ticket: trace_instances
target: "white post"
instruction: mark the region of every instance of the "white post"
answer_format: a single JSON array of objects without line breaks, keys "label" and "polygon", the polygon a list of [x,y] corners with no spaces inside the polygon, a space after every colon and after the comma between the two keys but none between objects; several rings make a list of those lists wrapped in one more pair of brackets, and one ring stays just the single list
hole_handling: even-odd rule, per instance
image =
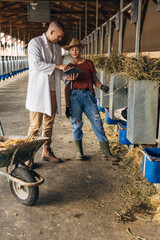
[{"label": "white post", "polygon": [[24,35],[23,48],[23,56],[25,56],[25,32],[24,30]]},{"label": "white post", "polygon": [[19,26],[17,27],[18,35],[18,43],[17,54],[17,58],[18,60],[19,51],[18,47],[19,49]]},{"label": "white post", "polygon": [[93,32],[91,35],[91,55],[93,55]]},{"label": "white post", "polygon": [[87,55],[87,38],[85,38],[85,59]]},{"label": "white post", "polygon": [[12,25],[10,20],[10,30],[11,42],[11,61],[12,59]]},{"label": "white post", "polygon": [[136,24],[136,33],[135,48],[135,54],[137,58],[139,56],[140,48],[140,34],[141,20],[141,14],[142,4],[142,0],[139,0],[138,3],[138,20]]},{"label": "white post", "polygon": [[109,29],[108,42],[108,57],[110,57],[111,51],[111,20],[109,20]]},{"label": "white post", "polygon": [[103,54],[104,42],[104,26],[102,26],[101,39],[101,56]]},{"label": "white post", "polygon": [[95,53],[97,56],[98,52],[98,32],[97,31],[99,30],[96,30],[95,34],[96,34],[95,47]]}]

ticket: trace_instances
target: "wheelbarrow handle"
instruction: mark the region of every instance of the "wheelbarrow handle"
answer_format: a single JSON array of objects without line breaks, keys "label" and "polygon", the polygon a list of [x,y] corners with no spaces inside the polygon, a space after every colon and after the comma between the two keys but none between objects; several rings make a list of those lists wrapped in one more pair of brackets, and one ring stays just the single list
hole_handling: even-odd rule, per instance
[{"label": "wheelbarrow handle", "polygon": [[34,187],[40,185],[44,182],[44,178],[41,176],[36,172],[32,170],[33,175],[39,179],[37,182],[33,182],[29,183],[31,182],[26,182],[22,180],[12,176],[13,175],[11,175],[7,173],[1,172],[0,170],[0,175],[6,176],[5,177],[13,182],[19,183],[19,184],[23,186]]},{"label": "wheelbarrow handle", "polygon": [[0,136],[4,136],[4,132],[3,127],[1,121],[0,122]]}]

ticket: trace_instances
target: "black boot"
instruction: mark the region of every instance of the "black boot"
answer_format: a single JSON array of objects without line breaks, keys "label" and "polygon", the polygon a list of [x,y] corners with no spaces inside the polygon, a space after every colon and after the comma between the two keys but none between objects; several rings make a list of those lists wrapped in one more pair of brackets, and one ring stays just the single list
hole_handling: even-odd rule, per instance
[{"label": "black boot", "polygon": [[82,143],[82,139],[80,140],[75,140],[75,143],[77,148],[77,152],[76,159],[79,160],[86,160],[90,159],[86,156],[84,156],[83,151]]},{"label": "black boot", "polygon": [[102,153],[102,159],[107,160],[111,160],[111,161],[116,163],[120,161],[121,160],[117,157],[119,156],[113,156],[111,152],[110,151],[109,144],[108,140],[107,142],[99,142]]}]

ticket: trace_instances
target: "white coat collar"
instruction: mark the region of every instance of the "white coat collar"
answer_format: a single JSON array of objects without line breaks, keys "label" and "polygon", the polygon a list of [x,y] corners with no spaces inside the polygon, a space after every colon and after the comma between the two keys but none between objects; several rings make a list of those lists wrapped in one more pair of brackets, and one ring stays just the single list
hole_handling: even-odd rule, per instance
[{"label": "white coat collar", "polygon": [[[53,53],[51,51],[47,38],[45,33],[43,33],[42,36],[42,38],[44,42],[45,46],[48,50],[49,55],[52,60],[53,56]],[[53,43],[53,45],[54,45],[54,44]]]},{"label": "white coat collar", "polygon": [[44,40],[45,45],[48,45],[48,41],[46,37],[46,34],[44,32],[42,35],[43,42]]},{"label": "white coat collar", "polygon": [[[43,33],[42,36],[42,38],[46,46],[47,45],[48,47],[48,41],[45,33]],[[53,43],[53,45],[56,45],[56,43]]]}]

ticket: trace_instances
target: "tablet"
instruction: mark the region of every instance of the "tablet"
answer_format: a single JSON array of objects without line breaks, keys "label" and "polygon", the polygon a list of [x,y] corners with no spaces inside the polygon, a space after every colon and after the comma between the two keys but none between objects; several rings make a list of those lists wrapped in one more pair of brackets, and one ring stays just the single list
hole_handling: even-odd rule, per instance
[{"label": "tablet", "polygon": [[85,73],[83,71],[75,67],[71,67],[71,68],[65,71],[64,73],[69,74],[75,74],[73,73],[78,74],[76,73],[80,74]]}]

